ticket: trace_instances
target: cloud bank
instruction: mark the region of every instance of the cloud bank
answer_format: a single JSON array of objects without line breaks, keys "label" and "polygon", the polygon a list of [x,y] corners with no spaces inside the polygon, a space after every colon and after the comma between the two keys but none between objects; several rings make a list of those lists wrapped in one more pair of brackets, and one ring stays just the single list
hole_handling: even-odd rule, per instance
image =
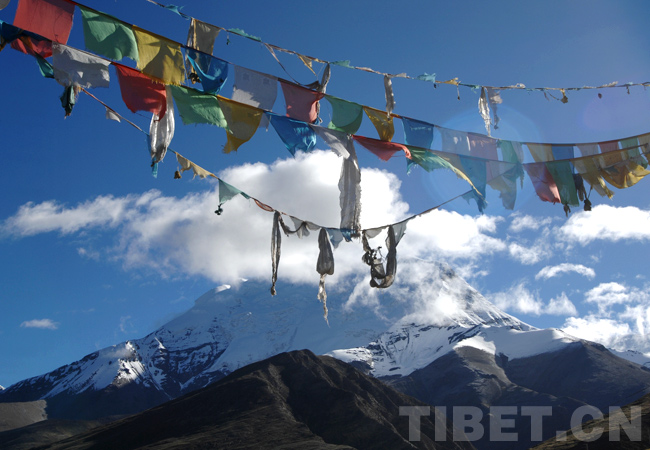
[{"label": "cloud bank", "polygon": [[[117,260],[128,270],[152,271],[162,277],[201,276],[218,283],[235,283],[242,278],[269,278],[271,269],[270,245],[273,214],[258,208],[253,201],[237,196],[223,205],[222,215],[213,214],[219,202],[217,183],[196,179],[205,190],[188,194],[180,198],[166,196],[156,190],[121,197],[103,196],[75,205],[65,205],[53,200],[40,203],[27,203],[1,224],[0,232],[4,237],[23,238],[43,233],[59,233],[62,237],[82,235],[96,245],[75,245],[79,256],[96,260]],[[315,151],[307,154],[299,152],[295,158],[280,159],[271,164],[255,163],[228,168],[217,175],[278,210],[326,227],[338,227],[340,214],[338,182],[341,160],[330,151]],[[470,261],[507,250],[506,243],[493,236],[502,217],[470,216],[444,210],[438,210],[410,221],[398,249],[399,256],[452,260],[462,259]],[[392,173],[374,169],[363,169],[361,225],[365,228],[383,226],[409,217],[409,207],[400,194],[400,180]],[[317,232],[312,231],[310,237],[283,236],[279,276],[292,282],[318,282],[315,266],[318,255]],[[343,243],[335,251],[335,278],[368,271],[360,260],[363,251],[359,242]],[[385,246],[383,233],[371,241],[371,247]],[[294,224],[285,215],[285,221],[292,229]]]}]

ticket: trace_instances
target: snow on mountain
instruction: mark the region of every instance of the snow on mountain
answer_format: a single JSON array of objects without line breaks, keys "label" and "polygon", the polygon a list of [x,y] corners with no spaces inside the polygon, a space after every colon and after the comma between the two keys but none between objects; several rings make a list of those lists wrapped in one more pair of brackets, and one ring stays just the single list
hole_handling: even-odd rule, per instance
[{"label": "snow on mountain", "polygon": [[96,352],[47,374],[22,381],[0,392],[0,401],[27,401],[102,391],[108,389],[137,386],[154,394],[149,406],[204,386],[243,366],[287,351],[308,349],[317,354],[328,354],[344,361],[357,363],[376,376],[407,375],[458,348],[469,346],[513,359],[559,350],[577,340],[558,330],[539,330],[498,309],[464,281],[446,264],[400,260],[398,279],[389,290],[370,289],[367,280],[358,280],[351,285],[328,286],[329,323],[325,321],[313,286],[278,284],[278,296],[270,297],[268,283],[245,281],[238,287],[223,286],[208,292],[196,300],[192,308],[142,339],[128,341]]},{"label": "snow on mountain", "polygon": [[622,358],[640,365],[646,367],[650,369],[650,352],[643,353],[639,351],[633,350],[620,351],[609,349],[612,353]]},{"label": "snow on mountain", "polygon": [[[556,351],[577,340],[559,330],[539,330],[500,310],[459,277],[446,265],[433,266],[419,264],[407,271],[402,270],[400,283],[395,290],[396,294],[411,299],[415,309],[397,321],[374,341],[364,346],[330,351],[329,355],[350,363],[356,363],[377,377],[398,375],[405,376],[457,348],[469,346],[494,354],[503,354],[513,359],[526,357],[541,353]],[[426,283],[418,282],[427,279]]]}]

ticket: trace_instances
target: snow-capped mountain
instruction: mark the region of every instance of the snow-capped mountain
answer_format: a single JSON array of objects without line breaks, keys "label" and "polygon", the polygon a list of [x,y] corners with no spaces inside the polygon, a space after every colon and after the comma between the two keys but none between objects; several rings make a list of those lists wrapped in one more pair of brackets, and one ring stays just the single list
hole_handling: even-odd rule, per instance
[{"label": "snow-capped mountain", "polygon": [[614,349],[608,349],[613,353],[618,356],[622,358],[640,365],[650,369],[650,353],[645,353],[638,351],[634,350],[618,351]]},{"label": "snow-capped mountain", "polygon": [[[379,378],[410,379],[428,371],[437,362],[460,354],[465,364],[475,364],[464,356],[471,354],[487,355],[495,372],[504,361],[525,361],[540,355],[558,354],[583,345],[581,341],[558,330],[539,330],[498,309],[464,281],[448,265],[418,261],[400,261],[399,279],[389,290],[370,289],[365,279],[347,286],[329,286],[329,323],[323,319],[322,306],[316,299],[313,286],[278,285],[278,296],[270,297],[267,283],[244,282],[238,287],[222,286],[201,296],[192,308],[142,339],[128,341],[96,352],[47,374],[21,381],[0,392],[0,402],[47,400],[49,417],[90,418],[137,412],[207,385],[246,365],[286,351],[308,349],[317,354],[328,354],[362,368]],[[632,389],[644,387],[644,374],[635,373]],[[616,357],[613,364],[630,365]],[[650,386],[650,370],[646,378]],[[504,386],[513,383],[504,379]]]}]

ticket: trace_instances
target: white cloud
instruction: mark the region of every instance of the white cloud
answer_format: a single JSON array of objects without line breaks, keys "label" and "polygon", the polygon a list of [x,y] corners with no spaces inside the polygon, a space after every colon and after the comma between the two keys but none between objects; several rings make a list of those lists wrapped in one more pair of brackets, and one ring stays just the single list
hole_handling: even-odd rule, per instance
[{"label": "white cloud", "polygon": [[611,308],[615,305],[627,303],[650,303],[650,295],[647,291],[636,288],[630,288],[620,283],[612,282],[602,283],[591,289],[585,293],[585,302],[597,304],[600,315],[610,315],[612,312]]},{"label": "white cloud", "polygon": [[580,318],[576,317],[571,317],[566,320],[562,329],[569,334],[579,338],[599,343],[607,347],[622,351],[632,347],[627,347],[632,339],[633,334],[629,324],[610,319],[597,317],[593,315],[589,315]]},{"label": "white cloud", "polygon": [[509,231],[517,233],[527,230],[537,230],[542,227],[550,225],[553,219],[551,217],[547,217],[543,218],[526,215],[513,214],[513,219],[509,227]]},{"label": "white cloud", "polygon": [[122,198],[115,198],[111,196],[101,196],[91,201],[88,201],[73,208],[67,208],[55,201],[48,201],[37,204],[30,202],[20,207],[16,214],[4,222],[0,230],[4,235],[29,236],[52,231],[57,231],[63,234],[70,234],[85,228],[103,226],[114,227],[122,221],[127,207],[137,196],[129,196]]},{"label": "white cloud", "polygon": [[19,325],[24,328],[33,328],[46,329],[55,330],[59,328],[59,323],[58,323],[46,318],[47,319],[35,319],[23,322]]},{"label": "white cloud", "polygon": [[634,350],[645,352],[650,351],[650,294],[646,288],[629,287],[620,283],[611,282],[600,284],[585,293],[585,303],[596,305],[596,309],[581,317],[571,317],[566,320],[563,329],[574,336],[600,343],[608,347],[619,351]]},{"label": "white cloud", "polygon": [[578,314],[577,310],[574,304],[570,301],[565,292],[562,292],[558,297],[551,299],[545,309],[545,313],[552,315],[559,315],[574,316]]},{"label": "white cloud", "polygon": [[598,205],[588,212],[579,212],[571,215],[569,219],[558,230],[559,239],[569,242],[576,242],[582,245],[598,240],[602,240],[615,242],[623,239],[640,240],[650,240],[650,211],[643,210],[635,207],[615,207],[607,205]]},{"label": "white cloud", "polygon": [[505,251],[506,245],[503,241],[489,235],[496,232],[498,223],[504,219],[500,217],[483,215],[475,217],[445,210],[437,210],[410,221],[407,227],[404,244],[400,243],[397,251],[404,252],[410,256],[423,257],[433,254],[436,259],[448,260],[461,259],[476,260],[483,256]]},{"label": "white cloud", "polygon": [[526,286],[524,281],[514,285],[505,291],[485,295],[487,298],[498,307],[506,311],[511,311],[538,316],[541,315],[544,309],[544,305],[540,298],[538,293],[530,291]]},{"label": "white cloud", "polygon": [[77,248],[77,252],[80,256],[85,257],[92,260],[99,261],[100,259],[100,254],[99,252],[82,247],[78,247],[80,248]]},{"label": "white cloud", "polygon": [[543,268],[536,274],[535,279],[537,280],[541,278],[545,279],[549,279],[556,276],[566,273],[574,272],[591,279],[595,278],[595,272],[593,269],[580,264],[563,263],[555,266],[547,266]]},{"label": "white cloud", "polygon": [[125,334],[132,333],[136,331],[133,325],[132,321],[132,317],[129,315],[127,316],[121,316],[119,322],[119,328],[121,332]]},{"label": "white cloud", "polygon": [[[125,269],[152,270],[163,276],[199,275],[218,283],[236,283],[242,278],[271,278],[270,244],[273,215],[257,207],[253,201],[237,196],[223,205],[222,215],[213,214],[219,202],[216,182],[193,180],[181,181],[200,183],[204,191],[188,194],[181,198],[168,197],[155,190],[120,198],[100,197],[75,206],[66,206],[53,201],[26,204],[2,224],[4,234],[20,238],[40,233],[57,232],[66,235],[77,232],[101,232],[106,248],[78,248],[80,256],[96,258],[98,252],[122,263]],[[277,209],[323,226],[338,227],[340,214],[338,182],[341,160],[329,151],[317,151],[307,154],[299,152],[295,158],[281,159],[271,164],[255,163],[228,168],[219,174],[224,180]],[[475,217],[442,210],[438,210],[410,221],[405,234],[397,249],[399,257],[476,260],[482,256],[506,250],[506,243],[492,236],[502,218],[483,215]],[[400,181],[394,174],[374,169],[363,169],[362,174],[362,202],[361,223],[364,228],[376,227],[396,222],[409,216],[409,208],[400,195]],[[293,282],[318,282],[315,264],[318,254],[317,231],[306,237],[282,236],[282,252],[278,277]],[[367,268],[360,260],[361,244],[356,242],[341,244],[335,252],[336,271],[333,278],[366,272]],[[373,247],[384,246],[384,233],[370,241]],[[288,226],[294,227],[291,218],[283,216]]]},{"label": "white cloud", "polygon": [[516,242],[512,242],[508,244],[508,252],[511,257],[522,264],[527,265],[533,265],[549,257],[550,253],[548,245],[544,245],[540,240],[536,244],[530,247],[526,247]]},{"label": "white cloud", "polygon": [[557,297],[552,299],[547,303],[544,302],[537,291],[532,291],[527,287],[525,282],[515,284],[505,291],[486,294],[486,297],[499,308],[509,312],[514,312],[537,316],[544,314],[555,315],[573,315],[577,312],[574,304],[568,299],[567,295],[563,292]]}]

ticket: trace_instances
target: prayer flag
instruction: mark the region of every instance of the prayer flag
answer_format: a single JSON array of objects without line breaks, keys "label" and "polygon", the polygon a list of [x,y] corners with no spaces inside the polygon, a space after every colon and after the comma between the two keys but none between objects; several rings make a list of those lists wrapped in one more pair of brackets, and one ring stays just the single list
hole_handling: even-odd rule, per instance
[{"label": "prayer flag", "polygon": [[138,47],[138,52],[139,56],[137,66],[139,70],[168,84],[180,85],[184,79],[183,56],[180,47],[180,45],[166,38],[154,34],[134,26],[133,30]]},{"label": "prayer flag", "polygon": [[117,63],[113,63],[117,73],[121,91],[122,98],[126,105],[132,112],[143,111],[147,111],[156,114],[161,118],[165,115],[166,109],[166,94],[165,85],[155,81],[136,70]]},{"label": "prayer flag", "polygon": [[206,94],[200,91],[182,86],[172,86],[170,88],[178,111],[184,124],[202,123],[216,125],[223,128],[227,128],[227,123],[216,96],[210,94]]}]

